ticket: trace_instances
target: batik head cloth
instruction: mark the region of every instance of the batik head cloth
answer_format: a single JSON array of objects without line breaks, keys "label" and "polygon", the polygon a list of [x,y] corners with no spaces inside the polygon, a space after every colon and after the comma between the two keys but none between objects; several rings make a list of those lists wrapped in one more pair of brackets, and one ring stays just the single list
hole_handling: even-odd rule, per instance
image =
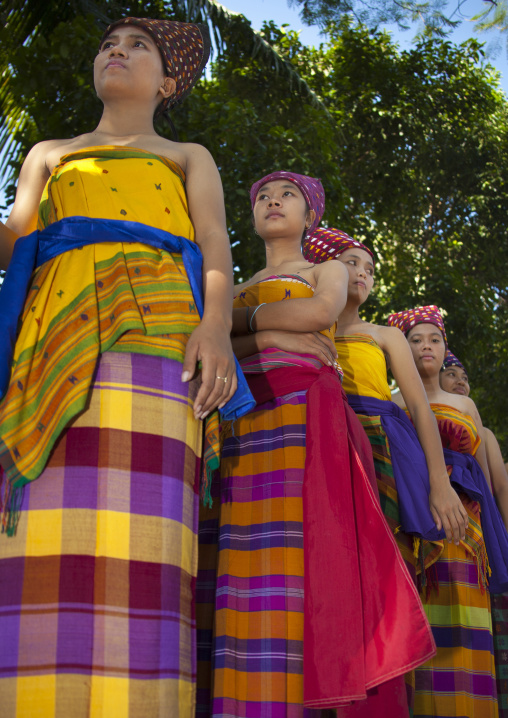
[{"label": "batik head cloth", "polygon": [[332,228],[324,228],[318,227],[311,236],[307,236],[304,242],[302,251],[306,260],[315,264],[319,264],[329,260],[338,258],[342,253],[348,249],[355,248],[361,249],[369,254],[374,264],[374,256],[371,250],[362,243],[352,238],[346,233],[340,230]]},{"label": "batik head cloth", "polygon": [[456,356],[449,350],[447,350],[443,363],[442,370],[446,369],[453,366],[456,366],[463,370],[467,375],[467,372],[464,366]]},{"label": "batik head cloth", "polygon": [[161,54],[166,75],[175,79],[176,83],[176,90],[172,96],[163,100],[157,109],[157,114],[169,109],[182,100],[190,91],[199,78],[209,57],[210,49],[210,41],[208,25],[174,21],[143,18],[127,17],[112,23],[106,30],[101,40],[100,47],[116,28],[122,25],[133,25],[141,28],[151,37]]},{"label": "batik head cloth", "polygon": [[312,234],[320,222],[324,212],[325,206],[325,192],[320,180],[312,177],[285,171],[276,171],[264,177],[253,184],[250,190],[251,207],[254,208],[255,202],[260,188],[270,182],[280,180],[288,180],[297,186],[303,194],[309,208],[315,211],[315,218],[312,224],[306,231],[307,236]]},{"label": "batik head cloth", "polygon": [[423,323],[429,323],[435,325],[442,332],[444,339],[446,345],[447,341],[445,328],[442,316],[439,309],[435,304],[426,306],[391,314],[388,318],[388,325],[398,327],[406,335],[415,325]]}]

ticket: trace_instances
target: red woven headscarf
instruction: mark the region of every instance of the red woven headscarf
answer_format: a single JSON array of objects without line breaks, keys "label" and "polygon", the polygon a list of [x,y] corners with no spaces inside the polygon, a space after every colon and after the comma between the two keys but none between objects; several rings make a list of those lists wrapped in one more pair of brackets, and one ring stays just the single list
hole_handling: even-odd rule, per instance
[{"label": "red woven headscarf", "polygon": [[388,325],[398,327],[406,335],[416,325],[422,323],[429,323],[437,326],[443,335],[446,346],[447,340],[445,328],[442,316],[439,309],[436,305],[429,305],[391,314],[388,318]]},{"label": "red woven headscarf", "polygon": [[375,260],[372,251],[364,244],[352,238],[346,233],[340,230],[333,228],[324,228],[318,227],[311,236],[305,238],[303,249],[303,254],[306,260],[315,264],[319,264],[329,260],[338,258],[345,250],[352,248],[357,248],[366,251],[371,257],[374,263]]},{"label": "red woven headscarf", "polygon": [[106,30],[101,40],[100,47],[116,28],[122,25],[132,25],[140,27],[151,37],[161,54],[166,75],[175,79],[176,83],[176,90],[172,96],[163,100],[157,109],[157,114],[169,109],[182,100],[190,91],[199,78],[209,57],[210,49],[210,41],[208,25],[174,21],[143,18],[127,17],[112,23]]}]

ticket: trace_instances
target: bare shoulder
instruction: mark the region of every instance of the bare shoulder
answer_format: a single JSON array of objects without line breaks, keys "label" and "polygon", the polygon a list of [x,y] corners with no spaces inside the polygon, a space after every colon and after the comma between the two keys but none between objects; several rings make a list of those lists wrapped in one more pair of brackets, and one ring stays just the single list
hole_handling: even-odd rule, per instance
[{"label": "bare shoulder", "polygon": [[195,143],[182,143],[173,141],[163,138],[158,138],[156,142],[156,148],[153,148],[157,153],[177,163],[187,175],[190,175],[195,167],[202,169],[209,167],[215,169],[215,163],[209,151],[202,145]]},{"label": "bare shoulder", "polygon": [[34,145],[27,155],[23,164],[23,169],[31,171],[38,170],[42,173],[45,170],[49,176],[52,169],[49,158],[55,153],[56,149],[62,141],[60,140],[46,140]]},{"label": "bare shoulder", "polygon": [[215,162],[210,152],[204,146],[193,143],[183,143],[179,148],[184,158],[185,166],[185,171],[189,180],[192,174],[198,172],[204,175],[208,175],[212,174],[218,177],[219,175]]},{"label": "bare shoulder", "polygon": [[212,160],[212,156],[208,149],[202,145],[195,143],[172,143],[178,145],[184,154],[189,157],[197,157],[201,158],[206,157]]},{"label": "bare shoulder", "polygon": [[381,325],[372,325],[376,327],[376,332],[386,341],[390,341],[399,343],[402,342],[407,342],[406,338],[402,331],[397,327]]},{"label": "bare shoulder", "polygon": [[386,354],[390,355],[400,351],[404,351],[409,348],[405,337],[400,328],[381,325],[369,324],[370,329],[369,332]]},{"label": "bare shoulder", "polygon": [[36,228],[38,206],[46,183],[50,175],[50,170],[48,166],[48,156],[59,141],[51,140],[36,144],[27,155],[21,169],[18,181],[15,201],[6,224],[12,230],[19,236],[27,234]]},{"label": "bare shoulder", "polygon": [[313,272],[316,284],[321,281],[332,281],[334,280],[347,281],[348,277],[348,273],[346,268],[343,263],[337,260],[331,260],[322,263],[315,266]]},{"label": "bare shoulder", "polygon": [[460,399],[464,406],[464,412],[475,418],[479,416],[477,408],[475,402],[471,398],[463,396],[457,395],[458,399]]}]

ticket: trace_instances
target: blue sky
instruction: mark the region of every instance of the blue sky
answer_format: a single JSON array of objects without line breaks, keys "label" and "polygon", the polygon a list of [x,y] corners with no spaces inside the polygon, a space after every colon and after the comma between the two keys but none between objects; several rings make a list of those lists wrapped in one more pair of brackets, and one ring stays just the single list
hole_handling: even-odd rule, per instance
[{"label": "blue sky", "polygon": [[[305,26],[301,20],[296,6],[289,7],[287,0],[222,0],[222,4],[229,10],[241,13],[249,19],[255,29],[260,29],[264,20],[274,20],[279,26],[286,22],[292,30],[301,31],[300,38],[305,45],[318,45],[326,39],[320,34],[318,28]],[[473,28],[474,23],[469,19],[487,7],[487,3],[483,0],[468,0],[461,6],[461,15],[453,18],[458,19],[463,18],[461,25],[455,30],[450,39],[455,42],[459,43],[471,37],[475,37],[486,44],[486,48],[489,54],[488,61],[501,73],[500,84],[504,91],[508,96],[508,66],[506,44],[506,39],[497,32],[484,33],[479,35],[474,33]],[[401,31],[395,26],[385,26],[402,50],[409,48],[418,28],[411,29],[407,31]],[[450,10],[456,6],[456,0],[449,0]]]}]

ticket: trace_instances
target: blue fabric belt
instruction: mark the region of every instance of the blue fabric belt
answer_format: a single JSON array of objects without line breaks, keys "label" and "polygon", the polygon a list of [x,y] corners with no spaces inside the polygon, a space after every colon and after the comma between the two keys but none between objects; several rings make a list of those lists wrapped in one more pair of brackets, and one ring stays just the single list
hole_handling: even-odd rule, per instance
[{"label": "blue fabric belt", "polygon": [[[197,244],[187,239],[144,224],[130,221],[101,219],[73,216],[54,223],[41,231],[37,230],[29,235],[18,238],[14,246],[13,255],[0,292],[0,336],[6,338],[0,342],[0,399],[4,396],[8,386],[17,333],[18,321],[22,313],[33,270],[47,261],[65,252],[100,242],[138,242],[171,252],[181,253],[198,313],[202,318],[204,306],[202,283],[202,254]],[[233,420],[251,411],[256,404],[235,356],[238,389],[221,411],[222,420]]]},{"label": "blue fabric belt", "polygon": [[430,481],[425,456],[414,427],[403,410],[393,402],[364,396],[348,395],[348,402],[357,414],[380,417],[382,427],[388,438],[392,462],[393,473],[398,495],[399,511],[402,529],[407,533],[429,540],[442,540],[445,536],[445,532],[437,529],[429,507]]},{"label": "blue fabric belt", "polygon": [[454,485],[480,504],[481,510],[481,524],[487,553],[492,574],[489,579],[489,591],[494,594],[503,593],[508,590],[508,535],[504,523],[482,470],[475,458],[469,454],[464,454],[444,448],[445,463],[452,466],[451,480]]},{"label": "blue fabric belt", "polygon": [[[424,453],[415,428],[403,410],[392,402],[364,396],[348,395],[349,404],[357,414],[380,417],[382,427],[388,438],[392,460],[393,472],[399,499],[399,510],[403,531],[430,540],[439,540],[445,537],[445,531],[437,531],[429,506],[430,482]],[[451,483],[457,491],[461,491],[480,504],[482,529],[492,575],[489,580],[489,592],[500,593],[508,590],[508,533],[481,468],[473,456],[444,448],[445,463],[452,466]]]}]

